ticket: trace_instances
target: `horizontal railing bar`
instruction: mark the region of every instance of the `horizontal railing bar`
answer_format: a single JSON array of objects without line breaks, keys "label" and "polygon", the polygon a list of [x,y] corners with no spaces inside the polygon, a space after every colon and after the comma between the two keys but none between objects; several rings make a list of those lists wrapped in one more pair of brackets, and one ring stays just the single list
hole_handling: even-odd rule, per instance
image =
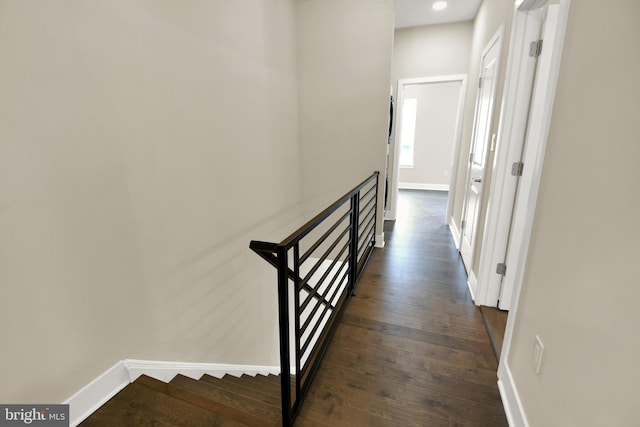
[{"label": "horizontal railing bar", "polygon": [[320,213],[278,244],[289,248],[290,247],[299,241],[321,223],[325,219],[345,202],[355,195],[365,185],[375,179],[379,174],[378,170],[371,175]]},{"label": "horizontal railing bar", "polygon": [[[322,323],[322,319],[323,319],[329,308],[325,306],[325,307],[321,313],[318,321],[314,325],[305,343],[301,346],[300,350],[300,354],[305,354],[308,347],[313,341],[312,339],[315,334]],[[343,280],[339,284],[336,291],[341,288],[344,281],[344,279],[348,279],[348,276],[345,275]],[[331,315],[336,310],[332,310],[330,314]],[[335,292],[334,295],[335,297]]]},{"label": "horizontal railing bar", "polygon": [[358,256],[359,256],[363,247],[364,247],[371,242],[370,241],[374,240],[374,234],[368,234],[366,239],[361,239],[358,246]]},{"label": "horizontal railing bar", "polygon": [[307,383],[305,379],[309,374],[317,369],[318,365],[318,355],[326,349],[333,331],[332,327],[331,327],[336,320],[342,313],[341,307],[346,301],[349,292],[345,292],[341,296],[339,301],[336,305],[337,309],[332,312],[322,333],[314,345],[309,353],[311,357],[307,360],[307,364],[300,370],[303,380],[303,385],[302,389],[304,394]]},{"label": "horizontal railing bar", "polygon": [[346,213],[326,232],[319,238],[317,242],[308,249],[300,258],[301,263],[305,262],[308,257],[325,241],[330,234],[342,224],[345,220],[349,218],[351,214],[350,208],[347,213]]},{"label": "horizontal railing bar", "polygon": [[361,207],[359,213],[362,214],[363,212],[373,210],[371,206],[369,205],[375,205],[376,199],[372,197],[365,205]]},{"label": "horizontal railing bar", "polygon": [[[361,226],[361,231],[358,237],[358,243],[362,243],[360,242],[373,231],[374,235],[375,233],[375,216],[366,226],[362,227]],[[373,224],[373,230],[371,230],[372,226],[372,222]]]},{"label": "horizontal railing bar", "polygon": [[371,229],[372,222],[375,227],[375,215],[373,215],[368,218],[366,225],[360,224],[359,226],[361,231],[358,236],[359,241],[361,237],[366,234],[364,231],[369,229],[370,227]]},{"label": "horizontal railing bar", "polygon": [[332,251],[345,236],[350,230],[350,227],[347,227],[336,239],[323,254],[318,260],[307,274],[302,280],[301,284],[306,284],[313,275],[327,258]]},{"label": "horizontal railing bar", "polygon": [[[269,250],[271,243],[262,242],[256,241],[252,241],[250,247],[256,242],[255,249],[253,246],[252,248],[255,252],[273,266],[279,268],[277,261],[277,257],[273,253],[269,252]],[[319,294],[310,286],[305,283],[300,287],[308,292],[310,296],[314,296],[322,300],[319,302],[325,305],[330,305],[330,303],[322,298],[320,298]],[[295,282],[296,278],[296,274],[292,269],[288,268],[287,270],[287,274],[290,279]]]},{"label": "horizontal railing bar", "polygon": [[[375,213],[372,215],[367,215],[364,219],[359,225],[358,223],[358,227],[360,227],[360,230],[368,230],[371,226],[372,222],[374,224],[374,228],[375,228],[376,218]],[[359,233],[358,237],[362,237],[363,233]],[[366,225],[365,223],[366,220]]]},{"label": "horizontal railing bar", "polygon": [[[329,302],[333,310],[335,307],[331,302],[335,295],[335,291],[328,299],[327,295],[331,289],[334,289],[335,281],[340,277],[343,272],[345,263],[343,264],[334,275],[326,289],[320,294],[324,300]],[[320,306],[317,303],[312,310],[310,317],[304,322],[302,331],[303,333],[310,322],[312,317]],[[303,304],[301,304],[298,310],[301,315],[306,309],[311,299],[307,298]]]},{"label": "horizontal railing bar", "polygon": [[368,260],[373,252],[374,246],[373,244],[372,244],[358,263],[357,268],[356,275],[356,279],[358,280],[363,271],[364,267],[368,261]]},{"label": "horizontal railing bar", "polygon": [[[373,196],[375,195],[376,185],[372,185],[370,189],[365,192],[365,193],[360,196],[360,200],[364,200],[366,197],[370,195],[370,193],[374,192]],[[374,199],[376,198],[374,197],[373,197]]]},{"label": "horizontal railing bar", "polygon": [[364,215],[363,215],[361,220],[359,221],[358,226],[360,228],[362,228],[363,224],[371,218],[375,218],[375,211],[371,211]]},{"label": "horizontal railing bar", "polygon": [[[335,266],[338,261],[346,262],[341,260],[340,259],[348,247],[347,243],[340,251],[332,263],[329,269],[323,275],[318,283],[317,287],[325,280],[329,273]],[[307,283],[307,287],[313,290],[314,295],[325,300],[329,305],[331,301],[326,299],[324,295],[317,292],[315,288],[308,284]],[[311,295],[309,295],[301,305],[301,309],[304,310],[309,303]],[[308,292],[310,291],[306,288],[304,289]]]}]

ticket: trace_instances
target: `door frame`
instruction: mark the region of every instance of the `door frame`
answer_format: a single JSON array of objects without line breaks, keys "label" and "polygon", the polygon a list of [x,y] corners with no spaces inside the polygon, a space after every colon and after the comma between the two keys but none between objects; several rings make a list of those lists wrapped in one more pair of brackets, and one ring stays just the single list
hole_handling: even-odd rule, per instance
[{"label": "door frame", "polygon": [[[530,243],[537,198],[542,172],[542,168],[551,120],[565,36],[569,14],[570,0],[559,0],[557,11],[556,33],[554,40],[545,42],[545,46],[552,49],[549,77],[544,88],[539,91],[544,105],[541,116],[540,141],[536,150],[525,154],[525,160],[530,165],[526,184],[517,197],[525,202],[526,206],[521,207],[516,215],[520,215],[522,220],[522,238],[517,248],[509,249],[515,251],[517,262],[508,268],[513,268],[515,272],[514,277],[512,301],[507,323],[498,369],[498,385],[509,424],[513,426],[524,426],[528,424],[511,371],[508,358],[518,315],[518,305],[526,264],[526,260]],[[516,0],[516,8],[514,15],[512,35],[516,36],[523,33],[525,20],[520,19],[528,13],[517,9],[522,4],[523,0]],[[510,61],[516,62],[529,52],[516,51],[516,46],[511,46],[514,50],[510,52]],[[507,96],[515,98],[516,94],[511,92]]]},{"label": "door frame", "polygon": [[446,75],[403,79],[399,79],[397,85],[397,89],[396,112],[393,125],[394,129],[392,144],[389,153],[391,157],[389,164],[391,170],[389,174],[390,180],[389,185],[390,189],[389,194],[388,210],[385,213],[384,220],[395,220],[397,216],[398,195],[399,181],[399,143],[401,134],[401,130],[399,125],[402,121],[405,86],[409,85],[430,84],[436,84],[456,82],[460,82],[460,88],[458,98],[452,155],[450,166],[449,195],[448,193],[447,212],[445,217],[445,221],[448,226],[452,214],[454,197],[456,189],[456,179],[458,168],[458,159],[460,150],[465,99],[466,95],[467,78],[467,74],[458,74],[454,75]]},{"label": "door frame", "polygon": [[[500,74],[505,26],[502,24],[496,32],[486,44],[481,53],[478,78],[482,78],[484,59],[489,51],[495,46],[497,47],[496,66],[496,83],[493,88],[491,105],[488,113],[489,121],[488,125],[489,129],[488,141],[485,147],[484,160],[485,166],[482,178],[483,182],[486,181],[486,159],[492,145],[490,141],[492,138],[491,133],[493,120],[495,109],[495,103],[499,85],[497,84]],[[468,199],[469,187],[469,182],[471,174],[472,164],[471,154],[475,144],[476,133],[479,119],[478,114],[481,100],[480,97],[481,89],[479,85],[476,94],[471,142],[469,146],[469,153],[466,164],[467,166],[464,183],[465,184],[461,218],[461,224],[459,224],[459,239],[456,243],[462,257],[463,249],[464,229],[463,224],[466,219],[466,214]],[[476,284],[473,273],[473,264],[475,256],[475,248],[471,246],[471,253],[469,256],[469,265],[465,265],[469,278],[467,283],[473,299],[475,300]],[[482,199],[485,192],[483,185],[482,190],[478,196],[480,199],[480,209],[482,206]],[[477,242],[477,235],[473,242],[474,247]],[[480,217],[480,211],[477,217],[478,221]]]},{"label": "door frame", "polygon": [[483,238],[483,248],[481,252],[474,300],[477,305],[497,307],[501,288],[502,276],[496,273],[497,264],[505,262],[516,195],[517,180],[511,176],[511,165],[522,158],[534,81],[537,62],[528,55],[529,43],[540,38],[543,17],[541,9],[525,13],[515,13],[505,77],[506,82],[501,107],[492,180],[489,191],[489,201]]}]

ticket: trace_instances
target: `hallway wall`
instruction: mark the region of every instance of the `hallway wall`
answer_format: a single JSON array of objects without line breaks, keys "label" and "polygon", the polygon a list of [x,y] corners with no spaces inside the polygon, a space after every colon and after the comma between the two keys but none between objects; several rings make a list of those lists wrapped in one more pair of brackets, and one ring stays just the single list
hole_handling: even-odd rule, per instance
[{"label": "hallway wall", "polygon": [[0,56],[3,60],[0,82],[0,280],[3,295],[0,299],[0,403],[60,402],[123,358],[274,365],[278,363],[275,299],[275,275],[272,268],[248,249],[249,239],[282,237],[273,231],[299,223],[298,218],[276,217],[281,210],[298,202],[300,196],[294,10],[290,0],[267,0],[188,2],[111,0],[42,2],[1,0],[0,5]]},{"label": "hallway wall", "polygon": [[397,100],[397,83],[399,79],[440,76],[444,75],[467,74],[469,70],[469,62],[473,28],[473,21],[399,29],[394,32],[394,43],[391,82],[394,95]]},{"label": "hallway wall", "polygon": [[401,167],[399,171],[399,182],[400,188],[411,188],[411,185],[417,186],[426,185],[440,189],[448,190],[450,178],[449,174],[452,160],[461,83],[457,82],[437,83],[414,85],[405,85],[404,99],[416,99],[416,116],[414,146],[414,162],[413,167]]},{"label": "hallway wall", "polygon": [[[297,60],[299,76],[299,117],[302,187],[309,213],[315,213],[342,195],[376,170],[381,172],[380,188],[378,200],[378,218],[383,218],[384,180],[389,114],[389,87],[393,34],[394,0],[297,0],[296,4],[297,40]],[[382,235],[382,221],[378,222],[376,234]]]},{"label": "hallway wall", "polygon": [[[634,0],[620,0],[613,4],[592,0],[571,1],[569,19],[532,235],[510,356],[508,362],[530,426],[640,426],[637,385],[640,381],[638,328],[640,320],[637,265],[640,258],[640,233],[635,225],[640,217],[640,143],[640,52],[634,42],[640,39],[640,3]],[[541,373],[537,376],[530,365],[535,334],[540,336],[545,347]]]}]

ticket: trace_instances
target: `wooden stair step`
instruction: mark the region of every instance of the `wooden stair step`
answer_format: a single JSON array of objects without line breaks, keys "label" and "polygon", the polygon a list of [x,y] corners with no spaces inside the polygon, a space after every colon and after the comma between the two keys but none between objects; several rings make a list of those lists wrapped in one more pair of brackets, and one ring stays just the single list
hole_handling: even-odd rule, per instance
[{"label": "wooden stair step", "polygon": [[274,406],[280,407],[280,388],[268,383],[263,383],[261,380],[249,375],[244,375],[241,377],[237,377],[230,375],[226,375],[221,379],[216,378],[208,375],[203,375],[200,381],[216,384],[220,381],[224,381],[224,387],[229,390],[240,394],[248,396],[256,400],[264,402]]},{"label": "wooden stair step", "polygon": [[[99,426],[127,427],[135,425],[140,427],[153,426],[188,426],[209,425],[235,427],[261,425],[254,422],[254,417],[250,418],[236,410],[212,401],[208,401],[202,397],[146,376],[142,376],[121,391],[80,424],[84,427]],[[246,423],[230,417],[238,415],[245,418]]]},{"label": "wooden stair step", "polygon": [[170,384],[201,395],[209,399],[214,400],[224,405],[235,408],[241,411],[245,411],[262,420],[263,425],[279,425],[281,421],[281,409],[279,405],[274,405],[257,400],[249,396],[227,389],[224,380],[212,377],[215,381],[210,382],[195,380],[185,376],[178,375],[170,381]]},{"label": "wooden stair step", "polygon": [[231,381],[247,385],[251,385],[251,387],[257,388],[263,392],[279,396],[281,384],[279,375],[264,376],[259,374],[255,376],[247,375],[246,374],[239,377],[235,377],[230,375],[226,375],[225,378],[227,378]]}]

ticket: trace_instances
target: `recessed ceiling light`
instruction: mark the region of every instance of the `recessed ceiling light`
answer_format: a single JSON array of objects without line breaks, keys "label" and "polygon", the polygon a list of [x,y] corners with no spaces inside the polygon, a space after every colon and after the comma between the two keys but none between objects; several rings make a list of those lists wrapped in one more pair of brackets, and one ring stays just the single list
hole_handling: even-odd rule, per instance
[{"label": "recessed ceiling light", "polygon": [[432,6],[433,9],[437,11],[439,11],[445,9],[447,6],[447,2],[445,1],[436,1]]}]

